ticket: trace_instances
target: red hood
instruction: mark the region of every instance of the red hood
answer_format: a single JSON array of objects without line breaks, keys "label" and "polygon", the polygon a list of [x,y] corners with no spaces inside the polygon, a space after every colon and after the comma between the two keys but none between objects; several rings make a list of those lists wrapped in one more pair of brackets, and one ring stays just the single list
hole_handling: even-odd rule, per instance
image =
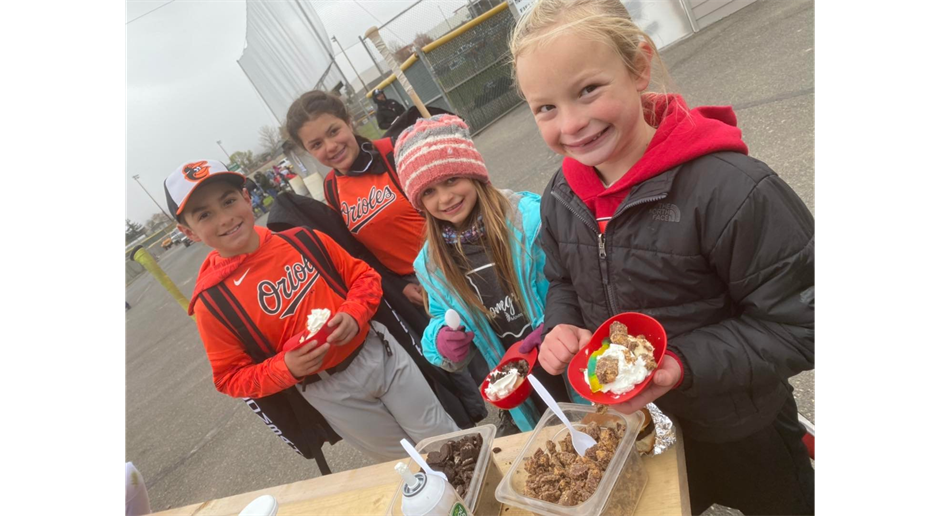
[{"label": "red hood", "polygon": [[[188,310],[189,315],[193,315],[196,301],[202,292],[222,282],[238,268],[251,254],[243,254],[228,258],[221,257],[217,250],[213,250],[205,259],[198,274],[194,290]],[[253,226],[259,237],[259,249],[271,238],[272,232],[267,228],[260,226]]]},{"label": "red hood", "polygon": [[684,163],[707,154],[723,151],[731,151],[747,154],[748,150],[741,138],[741,130],[736,127],[736,117],[730,106],[706,106],[689,110],[681,95],[644,94],[643,98],[646,120],[652,125],[655,120],[661,121],[645,153],[622,178],[606,189],[594,169],[568,157],[563,160],[563,171],[565,178],[575,193],[597,217],[608,217],[612,215],[633,186]]}]

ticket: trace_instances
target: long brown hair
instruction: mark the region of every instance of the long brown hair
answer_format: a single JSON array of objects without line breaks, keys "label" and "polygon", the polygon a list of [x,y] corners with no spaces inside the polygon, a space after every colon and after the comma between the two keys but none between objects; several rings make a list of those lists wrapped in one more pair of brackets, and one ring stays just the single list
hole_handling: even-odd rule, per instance
[{"label": "long brown hair", "polygon": [[[495,267],[499,284],[505,292],[511,294],[531,322],[531,317],[526,311],[522,289],[513,264],[512,239],[516,238],[509,227],[512,223],[508,218],[511,214],[511,208],[505,196],[489,183],[483,183],[475,179],[471,179],[477,194],[477,203],[466,221],[474,225],[478,217],[482,216],[484,233],[480,242]],[[444,224],[448,224],[428,215],[426,229],[430,258],[442,271],[447,282],[460,299],[469,307],[478,311],[490,320],[494,317],[471,288],[464,272],[470,268],[458,238],[455,253],[443,238]]]},{"label": "long brown hair", "polygon": [[299,131],[307,122],[315,119],[324,114],[330,114],[347,123],[351,127],[350,117],[342,99],[333,94],[318,90],[312,90],[303,94],[291,104],[286,116],[285,130],[292,141],[305,150],[307,149],[300,140]]}]

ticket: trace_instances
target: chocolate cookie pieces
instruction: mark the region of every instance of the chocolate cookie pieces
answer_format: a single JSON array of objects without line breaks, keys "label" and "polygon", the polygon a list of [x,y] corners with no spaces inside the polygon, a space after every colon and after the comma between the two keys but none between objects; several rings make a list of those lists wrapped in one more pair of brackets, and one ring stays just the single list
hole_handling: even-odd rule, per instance
[{"label": "chocolate cookie pieces", "polygon": [[439,450],[430,452],[427,457],[427,463],[432,469],[443,472],[451,484],[460,496],[464,497],[472,479],[474,470],[483,444],[483,437],[479,434],[473,434],[462,437],[458,440],[450,440],[443,444]]}]

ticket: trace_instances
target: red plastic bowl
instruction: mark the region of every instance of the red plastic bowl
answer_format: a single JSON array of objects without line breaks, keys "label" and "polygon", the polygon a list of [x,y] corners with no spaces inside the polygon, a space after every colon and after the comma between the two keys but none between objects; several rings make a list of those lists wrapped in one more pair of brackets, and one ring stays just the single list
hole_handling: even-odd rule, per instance
[{"label": "red plastic bowl", "polygon": [[328,327],[325,323],[313,338],[305,338],[303,343],[300,343],[300,338],[308,334],[309,333],[305,330],[296,335],[286,342],[283,348],[284,351],[291,351],[309,343],[312,340],[317,340],[318,342],[315,348],[321,346],[326,342],[326,338],[334,331],[336,327]]},{"label": "red plastic bowl", "polygon": [[484,400],[501,409],[509,409],[517,407],[525,401],[531,393],[532,388],[527,378],[525,378],[520,386],[506,397],[497,401],[490,400],[484,393],[489,385],[489,375],[507,363],[522,360],[528,362],[529,372],[531,373],[536,363],[538,355],[538,350],[534,349],[526,354],[520,353],[519,350],[522,344],[522,340],[509,348],[496,368],[488,373],[486,378],[480,388],[480,393]]},{"label": "red plastic bowl", "polygon": [[630,312],[619,314],[605,321],[593,335],[589,343],[569,363],[567,374],[572,387],[587,400],[600,404],[610,405],[624,402],[631,399],[640,393],[652,381],[653,373],[631,390],[621,394],[598,392],[592,393],[589,384],[585,382],[583,370],[587,368],[587,364],[591,354],[602,346],[602,341],[609,336],[609,327],[613,322],[618,321],[626,325],[630,335],[644,335],[654,348],[654,356],[658,368],[664,358],[667,342],[666,333],[660,323],[653,318],[640,313]]}]

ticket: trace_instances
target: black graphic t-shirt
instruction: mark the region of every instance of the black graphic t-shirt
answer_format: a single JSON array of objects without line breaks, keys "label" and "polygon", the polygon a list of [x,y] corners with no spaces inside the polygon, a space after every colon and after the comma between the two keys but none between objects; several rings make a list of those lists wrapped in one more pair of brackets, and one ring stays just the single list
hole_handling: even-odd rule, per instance
[{"label": "black graphic t-shirt", "polygon": [[484,247],[476,244],[462,244],[461,248],[466,256],[470,266],[465,273],[471,288],[478,296],[484,306],[491,314],[490,322],[493,329],[498,336],[504,348],[508,348],[525,337],[531,330],[531,325],[521,307],[521,302],[503,290],[498,280],[495,266],[487,255]]}]

